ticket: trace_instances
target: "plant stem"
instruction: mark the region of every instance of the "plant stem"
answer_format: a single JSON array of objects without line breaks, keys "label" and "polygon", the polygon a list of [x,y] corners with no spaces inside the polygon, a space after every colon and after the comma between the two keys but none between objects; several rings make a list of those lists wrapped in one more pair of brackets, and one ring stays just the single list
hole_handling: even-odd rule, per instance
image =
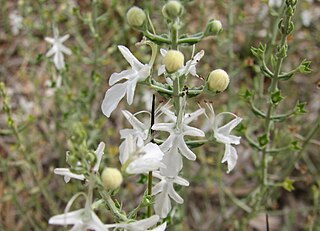
[{"label": "plant stem", "polygon": [[[153,94],[152,103],[151,116],[151,120],[150,127],[151,129],[155,122],[155,94]],[[152,193],[152,171],[149,171],[148,176],[148,188],[147,195],[151,197]],[[152,214],[152,204],[149,204],[147,210],[147,217],[150,217]],[[151,142],[154,143],[154,137],[153,139],[154,131],[155,130],[150,129],[151,135]]]}]

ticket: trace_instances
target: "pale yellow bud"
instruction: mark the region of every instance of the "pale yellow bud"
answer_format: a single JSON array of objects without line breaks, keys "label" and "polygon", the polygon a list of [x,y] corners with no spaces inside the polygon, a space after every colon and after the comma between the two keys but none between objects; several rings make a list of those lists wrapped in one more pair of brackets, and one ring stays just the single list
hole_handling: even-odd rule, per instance
[{"label": "pale yellow bud", "polygon": [[162,11],[163,16],[168,19],[172,20],[176,19],[176,18],[181,16],[183,12],[183,7],[179,1],[173,1],[175,0],[171,1],[170,1],[163,6]]},{"label": "pale yellow bud", "polygon": [[114,190],[120,186],[123,180],[123,178],[121,172],[116,168],[108,168],[108,167],[104,169],[101,175],[101,177],[104,187],[108,190]]},{"label": "pale yellow bud", "polygon": [[225,90],[228,86],[230,81],[228,74],[223,70],[222,69],[218,69],[211,72],[208,78],[208,89],[215,92],[217,91],[221,92]]},{"label": "pale yellow bud", "polygon": [[146,15],[144,11],[140,8],[135,6],[129,9],[126,16],[127,16],[127,20],[129,25],[135,27],[141,27],[144,23],[146,19]]},{"label": "pale yellow bud", "polygon": [[173,73],[177,71],[184,66],[184,56],[180,51],[174,50],[169,50],[165,56],[164,57],[163,62],[168,73]]}]

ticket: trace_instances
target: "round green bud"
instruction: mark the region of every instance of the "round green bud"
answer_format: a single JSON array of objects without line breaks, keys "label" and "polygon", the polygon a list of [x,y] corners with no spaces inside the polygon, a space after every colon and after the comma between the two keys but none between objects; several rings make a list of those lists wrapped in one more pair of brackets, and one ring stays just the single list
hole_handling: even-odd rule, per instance
[{"label": "round green bud", "polygon": [[126,17],[127,17],[128,24],[133,27],[140,27],[145,23],[146,19],[146,15],[144,11],[141,8],[134,6],[128,10]]},{"label": "round green bud", "polygon": [[108,167],[104,169],[101,175],[101,177],[104,187],[108,190],[114,190],[120,186],[123,180],[123,178],[121,172],[116,168],[108,168]]},{"label": "round green bud", "polygon": [[212,36],[210,35],[214,36],[217,35],[223,30],[221,21],[217,20],[210,20],[207,24],[205,32],[206,37],[207,36]]},{"label": "round green bud", "polygon": [[213,71],[212,71],[209,76],[207,81],[208,85],[208,90],[215,92],[217,91],[221,92],[225,90],[228,86],[230,81],[228,74],[223,70],[222,69],[218,69]]},{"label": "round green bud", "polygon": [[182,4],[178,1],[175,1],[173,0],[168,2],[163,6],[162,11],[162,13],[164,17],[170,20],[173,20],[181,16],[183,12],[183,8]]},{"label": "round green bud", "polygon": [[180,51],[174,50],[169,50],[165,56],[164,57],[163,62],[168,73],[173,73],[177,71],[184,66],[184,56]]}]

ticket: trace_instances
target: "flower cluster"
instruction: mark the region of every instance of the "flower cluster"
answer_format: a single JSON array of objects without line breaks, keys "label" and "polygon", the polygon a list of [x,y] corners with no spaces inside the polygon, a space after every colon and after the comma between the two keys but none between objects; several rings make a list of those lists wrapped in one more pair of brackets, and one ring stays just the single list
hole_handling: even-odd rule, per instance
[{"label": "flower cluster", "polygon": [[[203,49],[195,54],[195,44],[205,37],[218,35],[222,28],[222,23],[217,20],[210,20],[204,32],[188,37],[179,37],[177,32],[181,27],[179,18],[185,10],[179,1],[169,1],[163,8],[162,12],[168,23],[171,33],[162,37],[151,33],[148,27],[152,24],[143,10],[137,7],[131,8],[127,14],[128,23],[134,28],[143,32],[146,38],[140,43],[151,46],[152,51],[151,58],[148,64],[141,63],[131,52],[128,48],[122,45],[118,46],[119,51],[131,67],[118,73],[113,73],[109,79],[109,88],[106,92],[101,107],[103,114],[109,118],[119,105],[120,101],[125,97],[128,105],[132,105],[137,87],[141,82],[168,99],[166,104],[156,107],[155,94],[153,98],[151,111],[141,111],[133,114],[128,110],[121,110],[122,114],[132,127],[120,129],[121,143],[119,147],[119,159],[122,166],[121,170],[127,174],[148,174],[148,188],[139,207],[148,206],[147,218],[140,220],[135,220],[117,207],[111,197],[123,180],[121,173],[115,168],[105,168],[99,175],[99,169],[105,149],[105,145],[102,141],[94,152],[88,152],[88,156],[74,156],[67,152],[67,158],[70,168],[56,168],[53,173],[64,176],[66,184],[71,178],[83,181],[88,185],[85,208],[69,212],[69,205],[65,213],[51,218],[48,223],[58,225],[73,225],[72,230],[116,230],[141,231],[149,230],[162,231],[166,229],[166,223],[161,220],[169,216],[172,209],[172,200],[181,205],[184,201],[176,190],[176,185],[188,187],[189,181],[180,176],[183,169],[183,159],[195,161],[197,156],[192,149],[191,143],[195,144],[216,141],[225,145],[225,151],[222,163],[227,162],[229,173],[235,166],[238,158],[236,149],[232,145],[240,144],[240,138],[231,134],[232,130],[241,122],[241,118],[229,112],[225,112],[215,115],[212,105],[208,105],[210,114],[203,108],[192,111],[188,103],[189,99],[204,92],[214,95],[225,90],[230,82],[228,74],[220,69],[214,70],[205,78],[200,78],[197,72],[197,65],[204,55]],[[68,39],[69,35],[59,37],[58,29],[54,28],[54,38],[45,39],[54,46],[47,53],[48,57],[53,55],[54,64],[59,71],[65,67],[63,53],[71,55],[71,50],[61,44]],[[119,223],[104,225],[94,211],[93,198],[93,190],[97,187],[104,203],[113,215],[119,218]],[[206,116],[209,121],[211,131],[208,135],[202,130],[192,125],[201,116]],[[187,62],[179,44],[192,45],[192,56]],[[200,86],[189,86],[188,77],[194,77],[206,81]],[[159,47],[163,64],[156,71],[155,62]],[[223,120],[228,114],[236,118],[226,124],[222,125]],[[155,69],[158,76],[159,82],[153,77]],[[139,116],[147,115],[146,119],[140,121]],[[156,215],[152,216],[152,205]],[[75,200],[71,199],[69,204]]]}]

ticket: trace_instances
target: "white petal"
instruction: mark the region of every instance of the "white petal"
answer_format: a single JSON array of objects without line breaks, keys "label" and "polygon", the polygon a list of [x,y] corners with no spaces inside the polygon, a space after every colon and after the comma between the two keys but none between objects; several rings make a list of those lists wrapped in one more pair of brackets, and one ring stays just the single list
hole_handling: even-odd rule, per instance
[{"label": "white petal", "polygon": [[54,38],[46,37],[45,36],[45,41],[50,42],[48,43],[54,44],[55,42]]},{"label": "white petal", "polygon": [[145,133],[147,129],[148,130],[149,125],[146,125],[138,120],[135,116],[128,111],[126,110],[122,110],[122,113],[135,130],[139,132],[144,133]]},{"label": "white petal", "polygon": [[97,161],[93,169],[93,171],[97,172],[99,168],[103,154],[104,154],[105,144],[104,142],[100,142],[95,152],[96,158],[97,156]]},{"label": "white petal", "polygon": [[67,35],[65,35],[59,38],[59,41],[62,43],[66,41],[70,36],[68,33]]},{"label": "white petal", "polygon": [[166,183],[167,182],[163,180],[161,181],[155,185],[152,189],[152,195],[156,195],[161,192],[163,191],[164,187],[164,186]]},{"label": "white petal", "polygon": [[174,123],[157,123],[153,125],[152,128],[153,130],[160,131],[164,131],[168,132],[172,131],[175,125]]},{"label": "white petal", "polygon": [[64,178],[66,183],[68,183],[70,179],[71,178],[80,180],[84,180],[85,178],[86,177],[82,174],[76,174],[71,172],[70,169],[66,168],[55,168],[54,171],[55,174],[65,176],[65,178]]},{"label": "white petal", "polygon": [[182,155],[183,155],[188,159],[193,161],[196,160],[196,156],[187,146],[183,138],[183,136],[179,136],[177,140],[178,142],[178,147]]},{"label": "white petal", "polygon": [[164,223],[159,226],[158,226],[155,228],[151,230],[148,231],[165,231],[167,223],[165,221]]},{"label": "white petal", "polygon": [[119,103],[126,93],[127,84],[126,82],[124,83],[120,83],[115,85],[108,89],[108,90],[105,95],[104,99],[101,106],[102,111],[105,116],[110,117],[111,113],[115,110]]},{"label": "white petal", "polygon": [[56,49],[57,48],[53,47],[46,53],[46,57],[49,57],[56,53]]},{"label": "white petal", "polygon": [[137,72],[134,70],[125,70],[119,73],[114,73],[110,76],[109,81],[109,85],[111,86],[120,81],[124,79],[131,79],[135,77],[136,75],[137,77]]},{"label": "white petal", "polygon": [[167,53],[168,51],[165,49],[161,48],[160,51],[161,55],[164,57]]},{"label": "white petal", "polygon": [[242,121],[242,118],[238,117],[237,117],[231,121],[223,126],[222,126],[217,129],[218,133],[221,133],[226,135],[231,133],[230,132]]},{"label": "white petal", "polygon": [[151,227],[155,225],[159,220],[160,219],[158,215],[154,215],[150,217],[142,220],[130,223],[126,225],[126,227],[128,230],[129,231],[142,231],[146,230]]},{"label": "white petal", "polygon": [[159,76],[165,73],[166,69],[165,71],[165,65],[161,65],[158,70],[158,76]]},{"label": "white petal", "polygon": [[205,133],[201,130],[197,128],[186,125],[184,125],[183,130],[183,135],[193,136],[200,137],[204,137],[205,135]]},{"label": "white petal", "polygon": [[96,214],[92,211],[91,214],[91,219],[88,225],[87,224],[87,229],[89,229],[97,231],[106,231],[108,230],[101,221]]},{"label": "white petal", "polygon": [[166,193],[163,192],[157,195],[156,194],[155,200],[154,209],[157,215],[158,215],[162,218],[166,218],[169,213],[171,209],[171,202],[169,197],[167,193]]},{"label": "white petal", "polygon": [[175,191],[172,184],[169,186],[168,192],[170,197],[176,202],[180,204],[182,204],[184,201],[182,197]]},{"label": "white petal", "polygon": [[58,51],[57,51],[54,56],[53,59],[55,65],[58,70],[60,70],[64,68],[65,66],[64,57],[62,53]]},{"label": "white petal", "polygon": [[199,109],[192,113],[188,114],[185,115],[184,124],[188,124],[192,121],[194,120],[205,112],[205,110],[206,109],[203,108]]},{"label": "white petal", "polygon": [[79,209],[81,210],[78,210],[70,212],[63,214],[57,215],[50,218],[48,222],[53,225],[64,225],[77,224],[82,223],[82,216],[84,212],[84,209]]},{"label": "white petal", "polygon": [[146,80],[146,79],[150,74],[151,67],[147,64],[145,66],[138,71],[137,79],[135,79],[139,82]]},{"label": "white petal", "polygon": [[180,185],[185,186],[189,186],[189,182],[185,179],[181,177],[177,176],[176,176],[173,182]]},{"label": "white petal", "polygon": [[59,48],[61,49],[59,50],[68,55],[70,55],[72,54],[72,51],[68,48],[65,46],[61,44]]},{"label": "white petal", "polygon": [[127,90],[127,102],[130,106],[133,102],[133,100],[136,87],[137,83],[137,80],[131,80],[133,81],[128,81]]},{"label": "white petal", "polygon": [[177,118],[175,114],[172,111],[165,107],[161,107],[161,111],[169,118],[174,122],[176,122]]},{"label": "white petal", "polygon": [[134,70],[140,70],[143,66],[143,64],[137,59],[136,58],[127,47],[120,45],[119,44],[118,48],[122,54],[123,56],[128,62]]},{"label": "white petal", "polygon": [[221,162],[222,163],[227,162],[228,166],[228,170],[227,173],[231,173],[229,172],[232,171],[235,166],[237,162],[238,156],[237,157],[237,152],[235,148],[229,144],[226,144],[225,147],[225,151],[224,156]]},{"label": "white petal", "polygon": [[178,151],[176,144],[173,148],[172,148],[167,152],[165,154],[162,161],[165,164],[166,168],[164,169],[160,169],[161,175],[169,177],[174,177],[178,175],[178,174],[181,170],[183,166],[182,156],[181,155]]},{"label": "white petal", "polygon": [[119,159],[121,163],[122,166],[129,158],[129,153],[127,152],[126,151],[125,145],[126,141],[124,141],[120,144],[119,149]]},{"label": "white petal", "polygon": [[171,133],[167,139],[160,145],[161,150],[164,152],[166,152],[173,147],[173,145],[176,141],[177,135],[173,133]]}]

